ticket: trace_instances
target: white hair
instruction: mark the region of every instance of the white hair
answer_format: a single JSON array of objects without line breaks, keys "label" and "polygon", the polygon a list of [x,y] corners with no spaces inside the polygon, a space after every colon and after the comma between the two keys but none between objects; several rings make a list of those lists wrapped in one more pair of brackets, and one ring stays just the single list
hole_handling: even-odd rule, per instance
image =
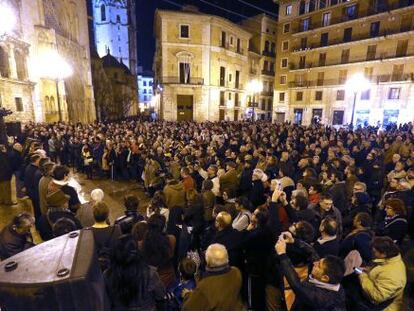
[{"label": "white hair", "polygon": [[103,190],[98,188],[99,189],[95,189],[91,191],[91,199],[95,202],[100,202],[102,201],[104,197],[104,193]]},{"label": "white hair", "polygon": [[213,268],[223,266],[228,264],[229,262],[228,254],[227,250],[225,246],[221,244],[215,243],[216,244],[211,244],[207,249],[205,254],[207,265],[208,267]]}]

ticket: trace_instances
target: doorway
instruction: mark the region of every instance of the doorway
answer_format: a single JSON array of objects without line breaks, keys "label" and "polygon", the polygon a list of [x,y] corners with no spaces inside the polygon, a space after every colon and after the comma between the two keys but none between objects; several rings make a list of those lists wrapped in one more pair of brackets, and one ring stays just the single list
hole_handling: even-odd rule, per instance
[{"label": "doorway", "polygon": [[177,121],[193,121],[193,95],[177,95]]},{"label": "doorway", "polygon": [[285,113],[283,112],[276,112],[276,118],[275,122],[278,123],[284,123],[285,121]]},{"label": "doorway", "polygon": [[294,124],[301,125],[303,120],[303,109],[296,108],[298,109],[294,109]]}]

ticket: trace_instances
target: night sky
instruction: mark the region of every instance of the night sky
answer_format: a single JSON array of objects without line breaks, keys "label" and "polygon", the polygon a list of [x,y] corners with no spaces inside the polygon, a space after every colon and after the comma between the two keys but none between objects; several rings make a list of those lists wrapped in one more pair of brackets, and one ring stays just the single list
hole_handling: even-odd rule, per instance
[{"label": "night sky", "polygon": [[153,21],[156,8],[175,10],[180,10],[180,6],[172,4],[173,2],[180,5],[189,4],[197,6],[201,12],[222,16],[235,22],[240,21],[243,17],[233,14],[206,4],[206,2],[211,3],[235,12],[241,15],[248,16],[253,16],[264,12],[242,3],[246,2],[263,9],[272,12],[277,16],[277,5],[271,0],[136,0],[137,18],[138,46],[138,58],[139,62],[144,68],[144,70],[152,70],[153,57],[155,48],[155,40],[153,36]]}]

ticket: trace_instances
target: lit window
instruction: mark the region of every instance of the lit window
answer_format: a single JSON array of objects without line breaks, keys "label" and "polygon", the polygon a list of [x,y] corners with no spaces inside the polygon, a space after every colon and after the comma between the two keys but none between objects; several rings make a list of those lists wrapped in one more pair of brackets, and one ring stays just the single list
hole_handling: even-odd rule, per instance
[{"label": "lit window", "polygon": [[390,88],[388,96],[388,99],[395,100],[400,98],[400,90],[402,89],[398,88]]},{"label": "lit window", "polygon": [[180,38],[189,38],[189,25],[180,25]]},{"label": "lit window", "polygon": [[370,90],[368,89],[369,90],[362,91],[361,94],[361,100],[369,100],[370,98]]},{"label": "lit window", "polygon": [[285,14],[286,16],[290,16],[292,13],[292,5],[290,4],[286,6]]}]

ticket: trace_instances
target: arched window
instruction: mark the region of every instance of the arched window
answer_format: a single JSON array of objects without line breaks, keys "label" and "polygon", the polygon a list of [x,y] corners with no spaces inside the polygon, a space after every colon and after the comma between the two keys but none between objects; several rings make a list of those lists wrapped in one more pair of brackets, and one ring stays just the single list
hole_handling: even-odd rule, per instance
[{"label": "arched window", "polygon": [[51,96],[50,99],[49,104],[50,102],[50,111],[51,113],[55,113],[58,109],[57,108],[55,105],[55,100],[53,96]]},{"label": "arched window", "polygon": [[3,48],[5,47],[0,46],[0,76],[5,78],[9,78],[10,76],[10,72],[8,55],[7,51]]},{"label": "arched window", "polygon": [[102,4],[100,8],[101,10],[101,21],[106,21],[106,8],[104,4]]},{"label": "arched window", "polygon": [[24,54],[19,50],[17,49],[15,49],[14,53],[16,66],[17,76],[19,80],[26,80],[27,76],[26,73],[26,62]]},{"label": "arched window", "polygon": [[47,116],[50,112],[50,106],[49,97],[47,96],[45,96],[44,101],[44,107],[45,113]]}]

